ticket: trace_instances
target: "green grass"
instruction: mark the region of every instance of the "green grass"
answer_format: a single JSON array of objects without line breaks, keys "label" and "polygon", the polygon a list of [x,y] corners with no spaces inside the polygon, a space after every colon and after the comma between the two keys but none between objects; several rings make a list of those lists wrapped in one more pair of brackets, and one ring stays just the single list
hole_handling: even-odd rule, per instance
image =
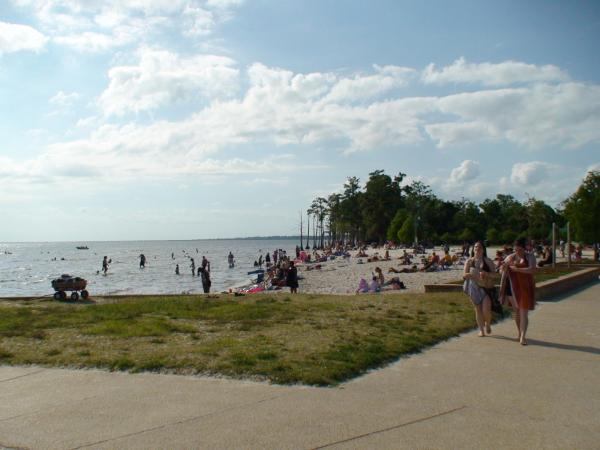
[{"label": "green grass", "polygon": [[88,305],[49,302],[0,304],[0,364],[37,364],[53,366],[96,367],[127,371],[161,371],[186,374],[220,374],[269,380],[278,383],[302,383],[314,385],[332,385],[388,363],[404,355],[418,351],[473,327],[474,321],[472,308],[467,297],[460,293],[402,294],[353,296],[297,295],[259,295],[234,298],[222,295],[217,298],[198,296],[125,298],[117,303]]}]

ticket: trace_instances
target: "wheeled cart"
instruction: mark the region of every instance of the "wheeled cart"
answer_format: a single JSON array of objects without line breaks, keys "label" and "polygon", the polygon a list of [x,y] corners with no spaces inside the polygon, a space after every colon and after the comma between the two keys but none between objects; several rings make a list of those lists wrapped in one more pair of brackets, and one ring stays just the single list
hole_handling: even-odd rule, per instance
[{"label": "wheeled cart", "polygon": [[84,300],[89,299],[89,292],[85,289],[87,285],[87,280],[79,277],[73,277],[64,273],[61,277],[52,281],[52,286],[55,291],[54,295],[54,299],[59,300],[67,300],[67,292],[71,292],[70,299],[73,301],[77,301],[80,297]]}]

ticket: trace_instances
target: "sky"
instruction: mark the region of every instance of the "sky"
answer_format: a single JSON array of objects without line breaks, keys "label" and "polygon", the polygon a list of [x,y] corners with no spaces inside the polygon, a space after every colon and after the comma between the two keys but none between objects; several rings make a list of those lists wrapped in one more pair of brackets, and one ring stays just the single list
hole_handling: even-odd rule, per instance
[{"label": "sky", "polygon": [[442,199],[479,201],[508,193],[522,201],[534,196],[555,207],[575,190],[589,170],[600,170],[600,1],[369,0],[0,0],[0,241],[70,241],[216,238],[298,234],[300,217],[314,198],[341,191],[347,177],[358,176],[364,186],[371,171],[382,169],[391,176],[406,173],[406,182],[423,181]]}]

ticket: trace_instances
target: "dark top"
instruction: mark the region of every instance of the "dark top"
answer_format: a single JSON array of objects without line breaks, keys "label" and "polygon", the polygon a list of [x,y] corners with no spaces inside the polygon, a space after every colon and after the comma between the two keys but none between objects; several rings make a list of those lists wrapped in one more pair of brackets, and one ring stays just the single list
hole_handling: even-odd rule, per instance
[{"label": "dark top", "polygon": [[298,286],[297,268],[294,266],[289,269],[287,273],[286,282],[287,286],[291,288],[297,288]]}]

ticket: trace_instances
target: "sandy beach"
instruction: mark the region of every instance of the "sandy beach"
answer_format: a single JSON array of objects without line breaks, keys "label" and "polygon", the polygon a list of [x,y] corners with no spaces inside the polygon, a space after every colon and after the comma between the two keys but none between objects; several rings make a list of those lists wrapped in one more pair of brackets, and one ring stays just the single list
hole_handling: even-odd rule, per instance
[{"label": "sandy beach", "polygon": [[[407,289],[391,291],[396,293],[401,292],[407,293],[424,292],[424,286],[428,284],[437,284],[461,280],[465,259],[459,259],[450,269],[432,272],[398,273],[388,273],[389,268],[401,269],[412,267],[408,265],[402,265],[399,258],[404,250],[389,250],[391,260],[386,261],[368,262],[366,257],[358,258],[355,251],[350,252],[352,256],[348,258],[338,258],[334,260],[321,263],[321,269],[306,270],[316,264],[299,265],[299,276],[303,277],[299,283],[299,291],[306,293],[333,294],[355,294],[361,277],[370,282],[376,267],[381,267],[386,280],[397,276],[404,284]],[[426,254],[413,257],[413,261],[417,264],[418,268],[422,267],[421,261],[422,257],[430,257],[434,251],[438,255],[443,256],[444,252],[442,246],[427,250]],[[381,249],[377,250],[369,249],[367,255],[372,256],[376,254],[380,257],[384,255],[385,251]],[[501,248],[497,246],[492,246],[487,249],[487,255],[493,259],[495,252]],[[461,253],[461,247],[450,247],[450,255]],[[593,254],[591,249],[586,248],[583,253],[584,257],[591,258]],[[557,262],[563,262],[567,259],[559,256],[557,250]],[[408,250],[409,255],[413,250]]]},{"label": "sandy beach", "polygon": [[[334,294],[355,294],[361,277],[370,282],[376,267],[381,267],[386,280],[397,276],[405,285],[406,289],[392,292],[424,292],[424,285],[442,283],[462,279],[463,263],[459,262],[448,270],[432,272],[400,273],[388,273],[389,268],[401,269],[412,267],[407,265],[402,265],[399,258],[404,250],[389,250],[391,260],[385,261],[367,262],[367,258],[358,258],[355,251],[351,252],[351,258],[338,258],[334,260],[321,263],[321,269],[306,270],[316,264],[303,265],[299,266],[299,276],[303,277],[299,284],[299,291],[307,293]],[[434,251],[443,257],[444,251],[438,247],[434,249],[428,249],[426,255],[419,255],[413,259],[419,268],[423,266],[420,263],[422,256],[429,257]],[[385,250],[369,250],[365,253],[372,257],[377,252],[380,257],[384,255]],[[450,254],[457,252],[460,248],[451,248]]]}]

